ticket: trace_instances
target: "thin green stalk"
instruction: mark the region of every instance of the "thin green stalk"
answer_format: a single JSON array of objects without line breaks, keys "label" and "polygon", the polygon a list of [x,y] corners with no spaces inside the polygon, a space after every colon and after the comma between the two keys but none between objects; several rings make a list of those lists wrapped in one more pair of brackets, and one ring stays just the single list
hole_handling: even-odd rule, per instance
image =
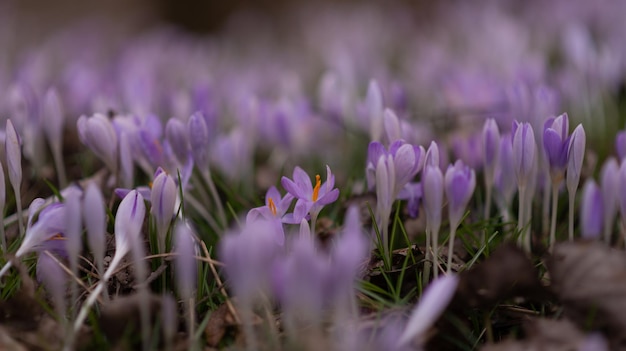
[{"label": "thin green stalk", "polygon": [[212,178],[210,170],[207,168],[203,173],[204,180],[207,184],[211,196],[216,207],[217,207],[218,217],[220,221],[223,229],[227,227],[227,221],[223,205],[219,197],[218,191]]},{"label": "thin green stalk", "polygon": [[524,238],[525,216],[525,207],[526,207],[524,199],[525,191],[526,188],[525,185],[518,185],[518,232],[520,233],[518,239],[518,246],[523,248]]}]

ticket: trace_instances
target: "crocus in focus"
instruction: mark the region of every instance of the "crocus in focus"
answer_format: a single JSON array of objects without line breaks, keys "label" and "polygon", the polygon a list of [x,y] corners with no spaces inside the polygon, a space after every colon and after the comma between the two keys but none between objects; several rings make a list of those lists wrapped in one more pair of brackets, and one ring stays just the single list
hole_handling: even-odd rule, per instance
[{"label": "crocus in focus", "polygon": [[277,242],[281,246],[284,242],[284,234],[283,223],[287,223],[296,224],[293,214],[286,214],[286,213],[294,199],[294,196],[288,193],[283,197],[274,185],[267,190],[265,198],[265,205],[251,209],[246,216],[246,223],[251,223],[256,220],[261,219],[269,221],[274,224]]},{"label": "crocus in focus", "polygon": [[334,187],[335,179],[331,171],[329,166],[326,166],[327,174],[326,181],[322,184],[320,175],[315,175],[315,186],[313,186],[309,176],[306,172],[299,167],[295,167],[293,174],[293,180],[283,176],[281,180],[281,183],[285,190],[297,199],[293,214],[294,220],[298,222],[308,214],[311,216],[311,225],[312,231],[314,234],[315,222],[320,211],[326,205],[335,202],[339,195],[339,190]]},{"label": "crocus in focus", "polygon": [[450,226],[450,232],[448,256],[448,263],[447,272],[451,273],[451,267],[454,244],[456,230],[462,219],[464,212],[475,189],[476,183],[475,171],[464,165],[462,161],[458,160],[454,165],[450,165],[446,171],[444,182],[444,189],[448,203],[448,207]]}]

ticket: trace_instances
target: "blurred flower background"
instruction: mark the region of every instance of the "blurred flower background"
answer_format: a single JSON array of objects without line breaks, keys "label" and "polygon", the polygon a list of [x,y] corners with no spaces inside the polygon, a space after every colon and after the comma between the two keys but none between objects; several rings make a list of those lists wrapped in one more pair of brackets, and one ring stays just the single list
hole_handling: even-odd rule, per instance
[{"label": "blurred flower background", "polygon": [[[105,330],[107,342],[80,333],[85,319],[91,326],[111,316],[106,307],[127,293],[154,296],[161,309],[154,309],[147,297],[134,304],[144,350],[156,345],[165,349],[197,348],[201,333],[210,347],[338,349],[454,349],[455,342],[427,344],[472,322],[476,330],[462,332],[464,350],[514,334],[508,326],[497,330],[496,314],[479,310],[458,317],[460,304],[476,308],[491,296],[472,274],[474,262],[489,268],[495,249],[519,250],[505,257],[519,259],[532,278],[519,306],[534,315],[561,316],[557,300],[566,296],[545,277],[540,255],[571,250],[557,242],[579,237],[622,246],[626,227],[626,130],[626,1],[541,0],[419,1],[235,1],[163,0],[59,1],[12,0],[0,2],[0,127],[0,140],[5,146],[1,174],[1,209],[6,212],[2,229],[3,274],[8,276],[1,300],[8,302],[33,270],[46,289],[66,340],[53,345],[65,348],[114,345],[117,333]],[[612,335],[586,334],[587,324],[577,345],[615,344]],[[542,295],[537,308],[527,291],[543,291],[553,287],[557,302]],[[151,338],[153,311],[158,310],[163,340]],[[505,292],[488,301],[500,311],[508,309],[495,301],[521,295]],[[500,244],[515,239],[523,251]],[[462,320],[450,332],[450,314]],[[415,309],[394,310],[420,300]],[[85,227],[88,246],[80,244]],[[227,326],[238,330],[225,337]],[[220,310],[222,322],[212,319]],[[89,310],[100,303],[97,315]]]}]

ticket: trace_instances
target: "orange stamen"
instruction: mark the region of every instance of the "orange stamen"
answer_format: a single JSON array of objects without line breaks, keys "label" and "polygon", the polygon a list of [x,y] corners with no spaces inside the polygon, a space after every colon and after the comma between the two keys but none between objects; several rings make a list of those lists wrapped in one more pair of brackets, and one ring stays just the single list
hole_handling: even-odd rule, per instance
[{"label": "orange stamen", "polygon": [[275,204],[272,198],[268,198],[268,206],[272,214],[275,216],[277,215],[277,209]]},{"label": "orange stamen", "polygon": [[65,237],[62,236],[61,233],[57,233],[57,234],[49,239],[50,240],[65,240]]},{"label": "orange stamen", "polygon": [[317,175],[316,176],[316,182],[315,186],[313,190],[312,199],[313,201],[317,201],[319,195],[319,191],[321,186],[321,178],[319,174]]}]

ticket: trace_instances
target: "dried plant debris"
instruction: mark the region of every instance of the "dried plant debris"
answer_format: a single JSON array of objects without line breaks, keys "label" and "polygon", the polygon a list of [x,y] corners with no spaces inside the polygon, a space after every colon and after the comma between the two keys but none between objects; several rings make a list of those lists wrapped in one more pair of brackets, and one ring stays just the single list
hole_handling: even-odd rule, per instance
[{"label": "dried plant debris", "polygon": [[483,262],[477,264],[467,271],[461,273],[459,286],[456,301],[465,307],[490,307],[502,300],[517,297],[533,298],[539,300],[545,298],[546,292],[538,278],[538,273],[536,269],[523,251],[512,242],[501,246],[494,251],[492,255]]},{"label": "dried plant debris", "polygon": [[497,344],[488,344],[481,348],[482,351],[568,351],[572,350],[589,351],[609,351],[608,344],[602,335],[597,333],[586,334],[573,323],[567,319],[553,320],[542,318],[534,318],[523,323],[523,330],[526,337],[522,340],[516,340],[510,339]]},{"label": "dried plant debris", "polygon": [[235,320],[226,304],[222,304],[220,307],[213,311],[207,323],[205,330],[205,339],[208,345],[212,347],[217,347],[229,330],[230,329],[236,326]]},{"label": "dried plant debris", "polygon": [[568,242],[557,245],[552,256],[547,261],[548,270],[552,281],[550,286],[563,305],[565,314],[580,326],[585,328],[604,331],[611,344],[611,349],[618,349],[620,345],[626,345],[626,336],[624,332],[626,328],[626,254],[621,250],[613,249],[599,242]]}]

